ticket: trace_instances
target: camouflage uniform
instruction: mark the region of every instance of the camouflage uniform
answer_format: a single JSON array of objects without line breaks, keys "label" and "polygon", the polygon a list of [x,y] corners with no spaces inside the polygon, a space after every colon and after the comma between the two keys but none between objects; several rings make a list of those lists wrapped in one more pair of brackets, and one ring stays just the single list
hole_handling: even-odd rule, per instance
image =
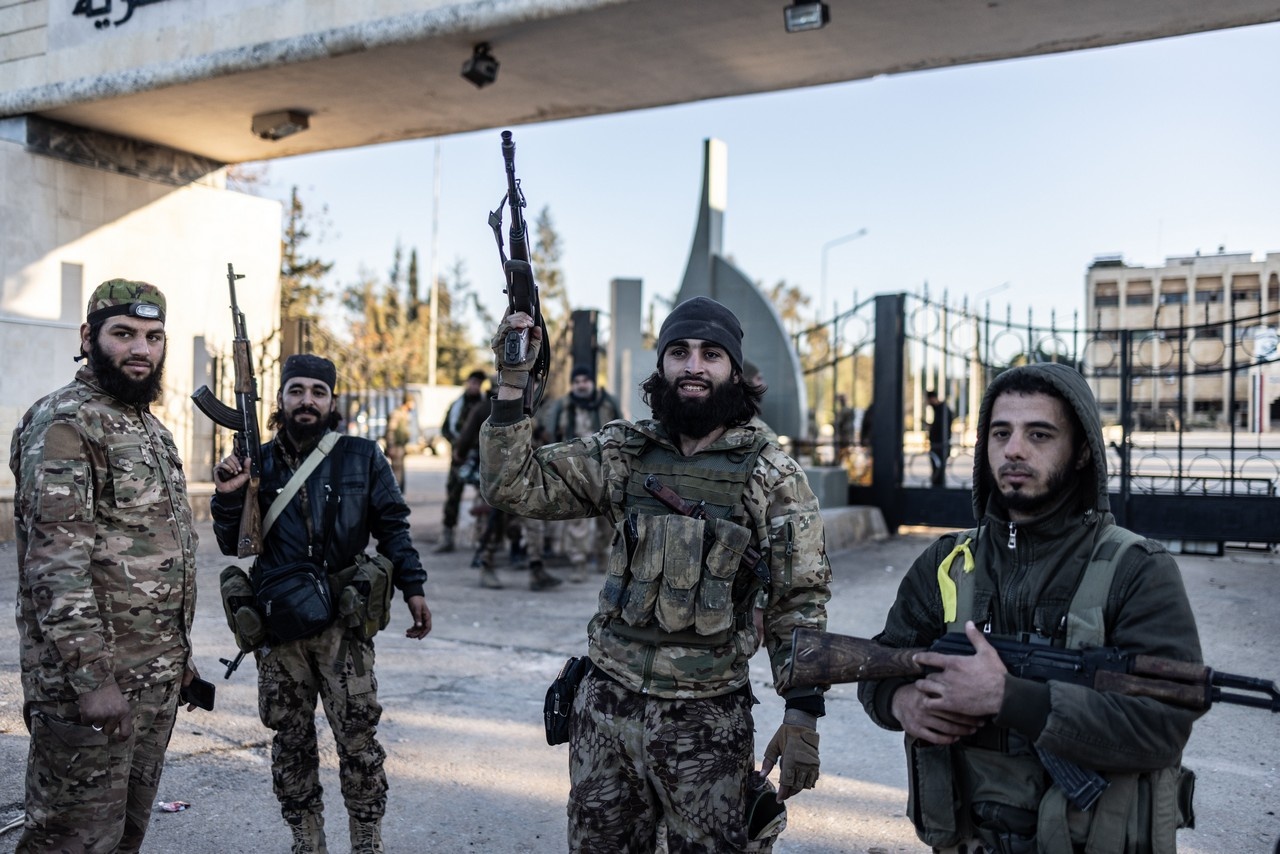
[{"label": "camouflage uniform", "polygon": [[[593,672],[586,677],[575,702],[571,739],[570,850],[577,851],[650,851],[659,819],[666,825],[672,851],[768,851],[773,839],[748,844],[744,824],[745,802],[766,784],[755,773],[747,662],[759,642],[755,627],[735,599],[735,619],[716,644],[682,642],[647,625],[630,632],[614,615],[607,581],[598,612],[587,627]],[[520,401],[498,401],[482,432],[481,483],[486,500],[511,511],[555,520],[600,513],[617,529],[610,562],[627,561],[625,526],[635,503],[626,491],[642,459],[629,451],[638,441],[679,454],[657,422],[613,422],[592,436],[531,450],[531,420],[520,417]],[[776,682],[791,653],[791,631],[798,626],[824,628],[830,578],[818,504],[799,466],[774,445],[761,442],[750,428],[732,428],[688,462],[755,459],[740,498],[750,539],[764,554],[771,572],[764,618],[765,642]],[[805,692],[787,692],[789,702]]]},{"label": "camouflage uniform", "polygon": [[[147,827],[178,703],[177,689],[190,653],[189,631],[194,614],[196,538],[181,461],[171,435],[146,407],[129,407],[101,390],[90,367],[81,367],[74,381],[34,404],[13,432],[10,465],[16,479],[15,506],[19,576],[17,611],[25,707],[31,738],[27,775],[26,828],[16,850],[137,851]],[[133,709],[133,736],[123,743],[79,723],[76,697],[115,681]]]}]

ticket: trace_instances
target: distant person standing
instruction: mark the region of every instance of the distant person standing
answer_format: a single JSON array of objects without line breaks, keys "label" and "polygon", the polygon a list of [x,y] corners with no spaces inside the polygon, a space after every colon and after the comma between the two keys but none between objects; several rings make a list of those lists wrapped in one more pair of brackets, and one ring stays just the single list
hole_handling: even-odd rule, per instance
[{"label": "distant person standing", "polygon": [[949,453],[952,413],[946,401],[941,399],[935,390],[926,391],[927,401],[932,413],[932,420],[929,426],[929,451],[931,467],[931,482],[934,487],[945,487],[946,466]]},{"label": "distant person standing", "polygon": [[[620,418],[619,405],[608,392],[602,389],[597,390],[595,378],[591,370],[585,365],[577,365],[572,372],[570,392],[557,403],[553,418],[554,441],[561,442],[593,435],[606,424]],[[587,560],[594,558],[598,571],[604,572],[605,549],[612,533],[602,516],[588,516],[564,521],[565,551],[570,563],[570,580],[579,583],[585,581]]]},{"label": "distant person standing", "polygon": [[390,414],[385,437],[387,455],[402,494],[405,492],[406,482],[405,460],[411,437],[412,412],[414,411],[414,402],[412,397],[406,396],[401,405]]},{"label": "distant person standing", "polygon": [[[435,553],[447,553],[455,550],[455,533],[461,500],[466,484],[459,471],[466,458],[460,459],[458,453],[452,453],[446,486],[446,499],[443,510],[443,531],[441,540],[435,549]],[[466,377],[464,392],[449,408],[441,428],[441,434],[454,448],[471,411],[481,400],[481,390],[486,378],[485,371],[475,370]]]}]

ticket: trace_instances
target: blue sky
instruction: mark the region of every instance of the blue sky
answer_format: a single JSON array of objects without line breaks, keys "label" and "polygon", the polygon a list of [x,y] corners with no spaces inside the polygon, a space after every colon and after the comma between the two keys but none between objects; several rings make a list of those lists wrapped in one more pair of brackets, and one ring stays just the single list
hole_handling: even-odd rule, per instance
[{"label": "blue sky", "polygon": [[[548,205],[564,246],[562,265],[574,307],[608,308],[608,281],[619,276],[644,279],[646,299],[673,296],[682,277],[695,221],[704,138],[717,137],[727,143],[729,182],[724,248],[749,277],[769,285],[784,279],[819,297],[823,245],[865,228],[867,235],[831,247],[827,254],[826,302],[845,308],[875,292],[906,291],[986,298],[1023,320],[1029,308],[1045,323],[1052,308],[1061,318],[1083,308],[1085,270],[1096,255],[1121,253],[1131,263],[1152,265],[1173,254],[1280,251],[1280,116],[1273,106],[1280,75],[1280,25],[1271,24],[1117,47],[932,71],[601,117],[514,127],[518,169],[532,211]],[[424,273],[430,261],[434,139],[270,161],[266,194],[284,199],[295,184],[311,210],[327,205],[330,226],[314,252],[335,263],[334,284],[352,284],[364,270],[385,274],[396,242],[418,249]],[[473,284],[491,290],[495,308],[502,303],[497,255],[485,218],[505,190],[498,129],[441,138],[438,270],[463,260]]]}]

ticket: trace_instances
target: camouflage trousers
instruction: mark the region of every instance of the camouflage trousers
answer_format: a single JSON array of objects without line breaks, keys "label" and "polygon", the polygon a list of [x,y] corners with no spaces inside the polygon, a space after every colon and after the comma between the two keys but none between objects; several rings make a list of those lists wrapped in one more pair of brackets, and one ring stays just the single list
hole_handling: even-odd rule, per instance
[{"label": "camouflage trousers", "polygon": [[[315,637],[283,643],[256,653],[259,676],[259,714],[264,725],[275,732],[272,744],[272,786],[285,817],[308,812],[320,813],[323,808],[315,712],[319,696],[334,736],[339,762],[341,792],[349,815],[363,822],[381,818],[385,811],[387,784],[384,768],[385,752],[374,736],[383,709],[377,700],[373,642],[348,638],[344,627],[334,624]],[[345,640],[345,660],[334,666]]]},{"label": "camouflage trousers", "polygon": [[632,692],[595,669],[584,678],[575,699],[570,737],[569,851],[584,854],[640,854],[655,851],[660,827],[664,826],[669,854],[734,854],[771,851],[778,831],[762,840],[748,842],[745,817],[747,800],[773,787],[754,771],[753,724],[749,697],[745,692],[705,699],[671,700]]},{"label": "camouflage trousers", "polygon": [[139,851],[149,823],[178,706],[178,682],[173,680],[124,694],[132,709],[132,735],[125,741],[110,740],[101,732],[79,723],[78,705],[74,700],[27,703],[26,707],[30,737],[26,779],[26,821],[15,854],[133,854]]}]

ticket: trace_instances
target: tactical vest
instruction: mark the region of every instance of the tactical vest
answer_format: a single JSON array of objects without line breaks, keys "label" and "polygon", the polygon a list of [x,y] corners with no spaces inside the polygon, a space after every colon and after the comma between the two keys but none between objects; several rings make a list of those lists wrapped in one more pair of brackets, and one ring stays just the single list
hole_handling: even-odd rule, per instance
[{"label": "tactical vest", "polygon": [[[908,738],[909,812],[921,840],[938,848],[950,847],[966,839],[979,838],[999,854],[1072,854],[1080,845],[1087,854],[1127,854],[1131,852],[1175,854],[1175,827],[1192,826],[1190,796],[1195,776],[1188,770],[1175,767],[1142,774],[1106,773],[1109,786],[1088,813],[1076,809],[1068,802],[1061,788],[1052,784],[1028,743],[1010,732],[1010,741],[1022,741],[1024,749],[1005,752],[962,745],[931,745]],[[1122,555],[1145,538],[1111,524],[1100,532],[1089,562],[1068,608],[1064,647],[1074,649],[1106,645],[1105,605]],[[947,625],[948,632],[963,632],[965,622],[973,618],[975,577],[959,558],[980,532],[972,529],[957,535],[954,552],[939,568],[940,584],[945,573],[955,585],[955,613]],[[978,827],[983,805],[1002,805],[984,810],[999,823],[1011,816],[1026,817],[1033,840]]]},{"label": "tactical vest", "polygon": [[[632,460],[623,498],[623,511],[616,527],[606,579],[600,595],[599,612],[610,619],[610,630],[624,637],[649,643],[716,646],[724,643],[748,613],[755,581],[749,572],[739,572],[743,554],[755,538],[742,499],[759,455],[768,442],[758,436],[742,447],[688,457],[637,432],[624,443],[620,451]],[[676,514],[644,490],[644,480],[653,474],[687,501],[703,503],[708,518],[702,520]]]}]

